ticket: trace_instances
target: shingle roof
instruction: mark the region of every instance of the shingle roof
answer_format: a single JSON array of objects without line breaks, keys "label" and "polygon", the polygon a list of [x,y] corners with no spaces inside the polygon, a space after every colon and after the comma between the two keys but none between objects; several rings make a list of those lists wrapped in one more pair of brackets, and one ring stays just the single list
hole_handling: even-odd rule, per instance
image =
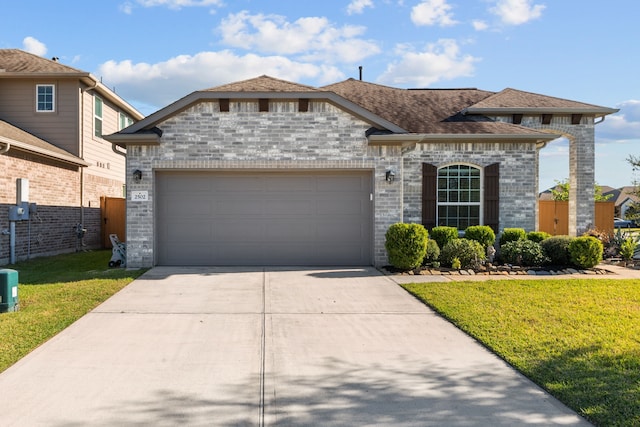
[{"label": "shingle roof", "polygon": [[461,114],[462,110],[493,95],[493,92],[474,89],[402,89],[389,87],[353,79],[322,87],[323,90],[332,91],[383,118],[413,133],[438,134],[504,134],[533,135],[541,133],[532,129],[506,123],[492,121],[483,117],[471,116],[465,116]]},{"label": "shingle roof", "polygon": [[279,79],[264,75],[262,76],[246,80],[223,85],[203,90],[209,92],[313,92],[318,91],[316,88]]},{"label": "shingle roof", "polygon": [[32,152],[61,160],[65,162],[83,166],[89,165],[84,160],[72,154],[13,125],[0,119],[0,142],[6,143],[9,142],[13,148],[19,148],[19,149]]},{"label": "shingle roof", "polygon": [[554,97],[507,88],[475,103],[468,106],[467,110],[471,112],[480,110],[507,109],[549,110],[550,112],[555,110],[578,111],[590,111],[604,113],[608,114],[617,111],[609,108],[565,99]]},{"label": "shingle roof", "polygon": [[1,72],[10,73],[33,73],[56,74],[76,74],[88,75],[88,73],[52,60],[43,58],[39,56],[17,49],[0,49],[0,68]]}]

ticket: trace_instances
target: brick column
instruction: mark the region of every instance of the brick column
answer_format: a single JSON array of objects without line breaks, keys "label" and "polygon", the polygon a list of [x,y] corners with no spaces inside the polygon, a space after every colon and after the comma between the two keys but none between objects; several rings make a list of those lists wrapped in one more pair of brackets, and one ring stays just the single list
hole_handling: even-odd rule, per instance
[{"label": "brick column", "polygon": [[593,126],[573,126],[570,140],[569,197],[569,236],[579,236],[595,225],[594,189],[595,181],[595,139]]}]

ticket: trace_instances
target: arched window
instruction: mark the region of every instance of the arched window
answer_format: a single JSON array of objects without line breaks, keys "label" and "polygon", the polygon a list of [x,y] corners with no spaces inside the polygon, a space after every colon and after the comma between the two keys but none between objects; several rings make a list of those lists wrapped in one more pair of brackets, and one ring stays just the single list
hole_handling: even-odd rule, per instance
[{"label": "arched window", "polygon": [[451,226],[463,230],[469,226],[482,224],[482,174],[480,168],[464,164],[455,164],[439,168],[437,175],[437,226]]}]

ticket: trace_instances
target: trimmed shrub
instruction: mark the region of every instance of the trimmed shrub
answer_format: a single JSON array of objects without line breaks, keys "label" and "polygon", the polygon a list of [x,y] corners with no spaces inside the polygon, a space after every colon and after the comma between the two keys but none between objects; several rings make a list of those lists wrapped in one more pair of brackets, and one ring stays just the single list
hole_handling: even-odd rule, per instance
[{"label": "trimmed shrub", "polygon": [[571,262],[568,248],[571,241],[576,238],[565,235],[561,235],[557,236],[552,236],[544,240],[540,243],[548,260],[548,264],[559,266],[566,266],[571,264]]},{"label": "trimmed shrub", "polygon": [[422,263],[422,265],[434,265],[438,260],[440,256],[440,249],[436,241],[430,238],[427,242],[426,253]]},{"label": "trimmed shrub", "polygon": [[428,234],[427,230],[421,224],[413,224],[397,223],[390,226],[386,233],[385,247],[387,251],[390,264],[398,269],[407,270],[413,269],[421,265],[423,259],[426,253]]},{"label": "trimmed shrub", "polygon": [[516,240],[505,243],[501,247],[501,255],[503,262],[510,264],[522,266],[541,266],[547,259],[540,243],[529,240]]},{"label": "trimmed shrub", "polygon": [[571,241],[568,248],[571,261],[573,264],[581,268],[592,268],[602,261],[603,253],[603,245],[601,241],[594,237],[590,236],[583,236],[575,238]]},{"label": "trimmed shrub", "polygon": [[438,246],[441,250],[446,246],[446,244],[452,240],[459,238],[458,231],[456,227],[442,226],[437,226],[432,229],[430,233],[430,237],[437,242]]},{"label": "trimmed shrub", "polygon": [[440,254],[440,259],[443,264],[448,266],[452,266],[456,258],[460,263],[460,268],[466,269],[471,268],[475,269],[481,265],[485,259],[485,250],[481,244],[476,241],[463,238],[457,238],[459,239],[454,239],[445,245]]},{"label": "trimmed shrub", "polygon": [[541,231],[531,231],[526,234],[526,239],[529,240],[539,243],[548,238],[552,236],[549,233]]},{"label": "trimmed shrub", "polygon": [[465,233],[465,238],[470,240],[474,240],[480,243],[485,249],[495,243],[496,237],[494,232],[492,228],[488,226],[483,226],[479,225],[477,226],[470,226],[466,228]]},{"label": "trimmed shrub", "polygon": [[622,243],[620,249],[620,256],[626,261],[631,260],[634,254],[636,247],[638,243],[637,238],[631,237],[626,237]]},{"label": "trimmed shrub", "polygon": [[500,237],[500,241],[499,242],[501,246],[508,242],[526,239],[526,233],[524,229],[520,228],[505,228],[502,233]]}]

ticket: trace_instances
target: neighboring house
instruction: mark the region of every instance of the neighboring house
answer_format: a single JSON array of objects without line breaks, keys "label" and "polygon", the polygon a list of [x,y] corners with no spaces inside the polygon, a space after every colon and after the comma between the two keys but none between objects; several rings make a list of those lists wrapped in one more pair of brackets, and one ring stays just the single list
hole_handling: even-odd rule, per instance
[{"label": "neighboring house", "polygon": [[[144,116],[89,73],[16,49],[0,49],[0,232],[0,265],[10,261],[9,206],[16,204],[17,180],[28,181],[28,201],[37,206],[37,211],[32,213],[29,220],[16,221],[14,253],[16,260],[32,256],[68,252],[82,247],[93,248],[101,246],[100,233],[101,228],[100,197],[123,197],[125,181],[125,156],[114,152],[112,144],[103,139],[102,135],[116,132],[140,119]],[[82,239],[77,238],[75,227],[79,224],[87,231]]]},{"label": "neighboring house", "polygon": [[127,266],[138,267],[162,265],[382,265],[386,264],[385,232],[395,222],[422,222],[425,226],[448,225],[463,229],[472,224],[486,224],[499,231],[508,226],[535,230],[539,151],[547,142],[563,135],[570,139],[570,174],[579,176],[571,190],[572,234],[585,230],[593,223],[594,122],[618,110],[508,89],[497,93],[473,89],[398,89],[351,79],[319,89],[265,76],[194,92],[122,131],[105,138],[127,149]]},{"label": "neighboring house", "polygon": [[613,196],[608,200],[615,202],[615,216],[621,218],[626,218],[627,210],[634,204],[638,203],[640,199],[636,193],[637,189],[635,186],[626,186],[620,188],[603,191],[603,195],[609,195]]}]

